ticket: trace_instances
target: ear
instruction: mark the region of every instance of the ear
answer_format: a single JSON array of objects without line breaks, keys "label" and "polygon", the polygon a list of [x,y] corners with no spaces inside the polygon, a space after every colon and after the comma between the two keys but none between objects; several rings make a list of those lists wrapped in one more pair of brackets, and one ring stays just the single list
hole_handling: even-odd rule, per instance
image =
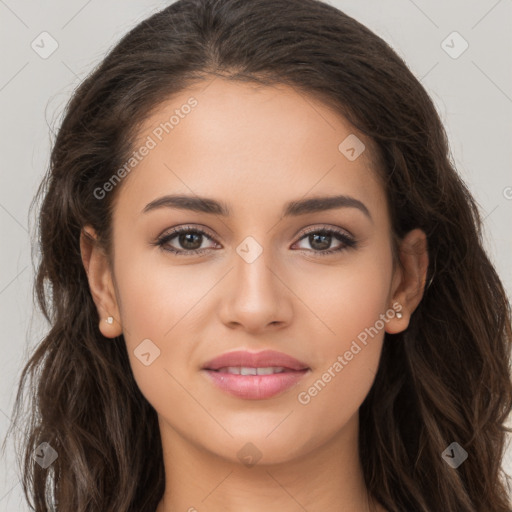
[{"label": "ear", "polygon": [[[100,320],[99,328],[102,334],[108,338],[114,338],[122,333],[119,310],[116,296],[113,278],[106,253],[100,246],[97,240],[97,236],[94,229],[89,226],[85,226],[81,232],[80,243],[81,257],[88,279],[91,294],[96,306]],[[112,320],[110,324],[108,320],[110,316]]]},{"label": "ear", "polygon": [[399,257],[401,265],[397,265],[393,278],[392,289],[392,297],[393,311],[401,313],[401,319],[396,316],[387,322],[385,331],[391,334],[402,332],[407,328],[412,314],[419,304],[423,296],[429,261],[427,238],[425,233],[420,229],[414,229],[405,236],[400,243],[399,248]]}]

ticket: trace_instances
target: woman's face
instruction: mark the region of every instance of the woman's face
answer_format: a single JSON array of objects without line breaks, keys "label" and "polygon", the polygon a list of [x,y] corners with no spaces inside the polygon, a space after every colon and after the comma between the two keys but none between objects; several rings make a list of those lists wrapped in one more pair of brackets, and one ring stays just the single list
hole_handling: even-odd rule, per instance
[{"label": "woman's face", "polygon": [[[384,191],[372,168],[364,138],[324,105],[285,86],[268,88],[216,79],[190,88],[163,104],[139,132],[136,161],[127,164],[115,205],[113,220],[113,287],[116,302],[108,307],[125,339],[136,383],[158,413],[162,435],[177,438],[234,462],[255,459],[270,463],[291,460],[319,447],[334,437],[355,431],[358,409],[372,386],[385,333],[405,329],[407,321],[395,318],[394,293],[401,277],[393,269],[390,221]],[[272,350],[295,359],[295,363],[276,357],[258,359],[254,354]],[[234,351],[249,352],[246,359],[211,360]],[[176,228],[187,228],[187,234],[168,236]],[[314,199],[338,197],[330,203]],[[173,202],[169,196],[188,197]]]}]

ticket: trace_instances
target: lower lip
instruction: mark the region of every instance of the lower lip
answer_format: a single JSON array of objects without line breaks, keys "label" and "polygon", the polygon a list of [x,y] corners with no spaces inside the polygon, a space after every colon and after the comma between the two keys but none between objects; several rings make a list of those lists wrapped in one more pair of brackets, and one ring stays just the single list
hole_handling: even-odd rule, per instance
[{"label": "lower lip", "polygon": [[279,394],[284,391],[289,389],[298,383],[309,370],[305,369],[300,371],[287,371],[279,373],[267,375],[243,375],[224,373],[212,370],[204,370],[211,380],[222,390],[232,395],[245,399],[258,400],[270,398]]}]

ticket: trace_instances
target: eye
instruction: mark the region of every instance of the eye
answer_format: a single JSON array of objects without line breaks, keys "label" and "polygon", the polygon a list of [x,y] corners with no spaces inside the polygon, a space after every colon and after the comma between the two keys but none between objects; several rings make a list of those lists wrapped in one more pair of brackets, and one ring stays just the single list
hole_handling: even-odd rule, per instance
[{"label": "eye", "polygon": [[[185,226],[174,229],[158,238],[154,245],[159,247],[166,251],[171,252],[177,255],[185,255],[201,253],[206,251],[210,248],[202,248],[202,242],[204,238],[212,239],[207,232],[199,228],[194,228],[190,226]],[[177,247],[170,245],[172,241],[182,247]]]},{"label": "eye", "polygon": [[[174,229],[159,237],[152,245],[158,246],[163,250],[170,252],[178,256],[186,256],[195,255],[206,252],[213,247],[202,247],[203,243],[206,239],[211,240],[215,247],[215,242],[212,236],[201,228],[189,226],[184,226]],[[311,248],[306,251],[317,255],[322,256],[341,252],[349,248],[355,248],[357,244],[356,240],[346,232],[340,229],[314,227],[307,230],[297,243],[299,243],[305,240],[310,244]],[[330,248],[332,241],[337,239],[339,243],[338,247]]]},{"label": "eye", "polygon": [[[316,227],[314,228],[309,228],[297,243],[299,243],[304,240],[308,242],[313,249],[307,251],[312,252],[319,256],[329,255],[334,253],[338,253],[349,248],[355,248],[357,243],[355,239],[346,232],[339,229],[325,228],[326,227],[320,228]],[[337,239],[339,243],[338,247],[330,248],[332,241]]]}]

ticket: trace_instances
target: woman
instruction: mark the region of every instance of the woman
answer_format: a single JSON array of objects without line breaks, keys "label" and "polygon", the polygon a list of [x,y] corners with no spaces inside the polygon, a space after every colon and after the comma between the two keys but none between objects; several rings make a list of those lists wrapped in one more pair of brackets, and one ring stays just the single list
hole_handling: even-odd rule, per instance
[{"label": "woman", "polygon": [[339,10],[315,0],[180,0],[144,21],[127,34],[73,94],[54,146],[49,173],[41,186],[40,261],[36,284],[37,298],[52,327],[25,367],[16,404],[21,407],[23,386],[30,375],[35,390],[28,436],[23,441],[25,491],[37,511],[262,511],[510,512],[501,464],[512,397],[509,364],[511,330],[509,305],[501,283],[481,244],[479,215],[473,199],[451,164],[445,132],[430,98],[403,62],[383,40]]}]

